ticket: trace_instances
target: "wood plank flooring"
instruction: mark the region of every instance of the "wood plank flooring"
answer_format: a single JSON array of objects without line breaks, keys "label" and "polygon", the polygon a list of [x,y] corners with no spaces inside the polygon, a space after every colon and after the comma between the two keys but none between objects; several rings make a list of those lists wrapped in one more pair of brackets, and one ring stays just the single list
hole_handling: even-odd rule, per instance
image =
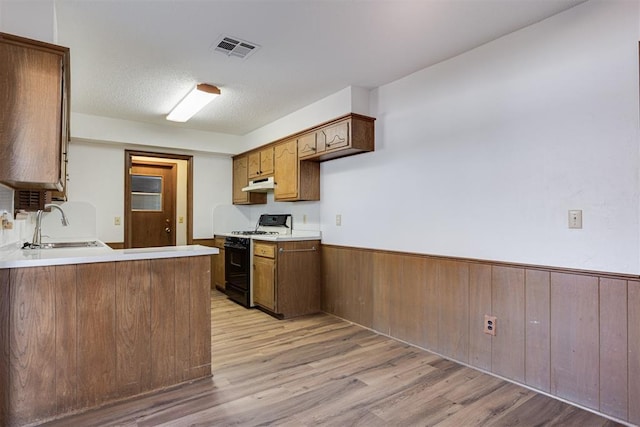
[{"label": "wood plank flooring", "polygon": [[223,295],[215,290],[212,294],[212,379],[202,380],[159,393],[120,403],[45,424],[49,426],[314,426],[588,426],[617,426],[614,422],[380,335],[325,314],[280,321],[257,310],[247,310],[226,299]]}]

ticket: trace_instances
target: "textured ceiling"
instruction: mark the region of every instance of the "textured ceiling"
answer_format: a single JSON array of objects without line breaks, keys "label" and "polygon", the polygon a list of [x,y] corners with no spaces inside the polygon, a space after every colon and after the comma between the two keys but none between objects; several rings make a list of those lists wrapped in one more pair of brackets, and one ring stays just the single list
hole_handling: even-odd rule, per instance
[{"label": "textured ceiling", "polygon": [[[178,0],[170,1],[84,1],[56,0],[58,43],[71,48],[72,76],[72,111],[115,118],[242,135],[349,86],[374,88],[466,51],[574,6],[584,0],[320,0],[276,1],[271,0],[197,1]],[[164,117],[189,89],[201,82],[217,85],[223,93],[188,122],[181,124],[167,122]],[[223,35],[234,36],[261,45],[260,49],[244,60],[214,52],[215,42]]]}]

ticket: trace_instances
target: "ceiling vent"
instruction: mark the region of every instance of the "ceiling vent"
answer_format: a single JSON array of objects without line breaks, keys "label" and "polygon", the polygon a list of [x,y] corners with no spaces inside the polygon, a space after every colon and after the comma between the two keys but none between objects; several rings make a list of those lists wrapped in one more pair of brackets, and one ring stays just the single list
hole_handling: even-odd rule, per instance
[{"label": "ceiling vent", "polygon": [[245,59],[259,49],[259,45],[235,37],[223,36],[216,42],[214,51],[222,53],[228,56],[239,57],[237,58]]}]

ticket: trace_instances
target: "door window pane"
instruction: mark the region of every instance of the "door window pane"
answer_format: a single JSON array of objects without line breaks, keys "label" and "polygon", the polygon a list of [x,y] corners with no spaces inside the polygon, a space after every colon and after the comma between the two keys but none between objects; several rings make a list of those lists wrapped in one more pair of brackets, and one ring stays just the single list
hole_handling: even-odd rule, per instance
[{"label": "door window pane", "polygon": [[131,196],[131,207],[133,211],[162,211],[162,186],[163,184],[161,176],[137,175],[131,174],[131,187],[132,191]]},{"label": "door window pane", "polygon": [[131,191],[135,193],[162,193],[162,176],[138,175],[131,175]]}]

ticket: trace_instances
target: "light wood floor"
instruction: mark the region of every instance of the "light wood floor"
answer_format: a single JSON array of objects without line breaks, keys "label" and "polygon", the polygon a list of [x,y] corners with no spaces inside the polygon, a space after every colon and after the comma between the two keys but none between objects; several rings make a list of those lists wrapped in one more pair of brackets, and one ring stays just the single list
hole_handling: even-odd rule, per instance
[{"label": "light wood floor", "polygon": [[382,336],[328,315],[316,315],[281,322],[257,310],[247,310],[229,301],[219,292],[212,294],[212,346],[213,378],[46,424],[52,426],[311,426],[552,426],[613,426],[618,424],[555,400],[451,362],[429,353]]}]

